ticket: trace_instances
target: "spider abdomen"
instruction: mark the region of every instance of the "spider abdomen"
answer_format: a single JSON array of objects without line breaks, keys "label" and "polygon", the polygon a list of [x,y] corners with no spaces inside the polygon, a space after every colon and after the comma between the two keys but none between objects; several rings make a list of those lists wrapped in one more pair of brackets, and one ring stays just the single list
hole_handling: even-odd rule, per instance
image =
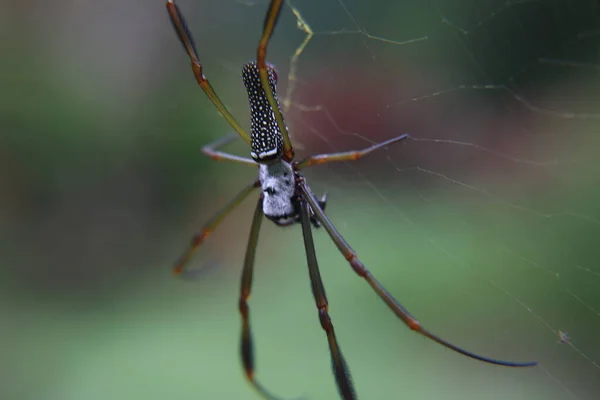
[{"label": "spider abdomen", "polygon": [[[283,138],[274,113],[268,100],[264,89],[260,80],[258,67],[255,60],[244,65],[242,72],[242,76],[244,84],[247,90],[250,108],[251,118],[251,129],[250,133],[251,139],[251,157],[257,162],[273,160],[281,157],[283,153]],[[273,66],[268,65],[267,70],[269,82],[274,97],[279,108],[279,102],[276,90],[277,75]]]},{"label": "spider abdomen", "polygon": [[268,218],[275,219],[279,219],[293,216],[297,212],[293,204],[292,198],[294,197],[295,191],[294,172],[290,163],[282,160],[277,161],[269,164],[260,164],[259,177],[263,194],[263,212]]}]

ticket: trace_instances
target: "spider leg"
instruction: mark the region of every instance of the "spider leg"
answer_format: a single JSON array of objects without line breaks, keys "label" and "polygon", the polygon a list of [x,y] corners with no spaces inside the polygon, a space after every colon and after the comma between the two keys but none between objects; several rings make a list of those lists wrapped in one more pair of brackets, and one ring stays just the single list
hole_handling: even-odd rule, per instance
[{"label": "spider leg", "polygon": [[282,8],[283,0],[272,0],[266,15],[264,23],[263,32],[261,36],[257,50],[257,64],[261,82],[267,98],[275,116],[278,126],[283,137],[283,158],[289,162],[293,160],[294,154],[293,148],[289,136],[287,128],[284,121],[282,113],[278,106],[269,82],[266,60],[267,47],[271,38]]},{"label": "spider leg", "polygon": [[350,373],[336,338],[333,325],[328,312],[328,303],[324,287],[319,270],[313,239],[311,228],[310,213],[306,200],[300,199],[300,209],[303,235],[312,290],[318,311],[320,323],[327,336],[332,362],[332,366],[336,381],[338,390],[341,396],[345,400],[353,400],[357,398],[354,389]]},{"label": "spider leg", "polygon": [[378,295],[388,306],[411,330],[415,331],[447,348],[471,358],[479,360],[487,363],[512,367],[523,367],[534,366],[538,362],[517,362],[498,360],[478,355],[452,344],[430,332],[421,326],[419,322],[410,314],[408,310],[397,301],[375,278],[360,261],[354,251],[337,230],[333,224],[328,218],[320,207],[317,200],[308,187],[305,181],[301,180],[298,184],[300,194],[309,204],[314,213],[315,217],[319,220],[339,250],[344,256],[357,275],[365,279]]},{"label": "spider leg", "polygon": [[255,166],[259,166],[256,162],[250,158],[242,157],[224,152],[218,151],[217,149],[233,141],[237,136],[234,132],[228,135],[218,139],[211,143],[202,147],[201,152],[210,158],[217,161],[225,161],[223,160],[231,161],[239,163],[248,164]]},{"label": "spider leg", "polygon": [[254,354],[252,333],[249,318],[249,308],[247,301],[250,296],[253,276],[253,272],[256,249],[263,217],[263,212],[262,205],[263,197],[262,194],[259,198],[254,214],[249,236],[242,274],[239,304],[239,310],[242,317],[241,350],[241,357],[246,376],[250,383],[259,393],[264,398],[270,400],[278,400],[279,398],[270,393],[266,388],[255,379]]},{"label": "spider leg", "polygon": [[198,56],[194,41],[181,12],[173,0],[168,0],[166,5],[172,24],[177,34],[179,39],[190,58],[193,71],[198,84],[203,90],[222,115],[245,142],[250,145],[250,136],[239,124],[217,95],[210,83],[203,73],[203,68]]},{"label": "spider leg", "polygon": [[[310,221],[313,225],[316,228],[320,228],[321,224],[312,211],[309,212],[310,217]],[[327,193],[324,193],[322,197],[318,202],[319,206],[324,211],[327,203]]]},{"label": "spider leg", "polygon": [[362,150],[342,152],[327,154],[321,154],[310,156],[296,164],[296,168],[299,169],[316,165],[324,164],[329,162],[350,161],[357,160],[378,149],[403,140],[409,138],[409,134],[403,134],[401,135],[383,142],[372,145]]},{"label": "spider leg", "polygon": [[[173,273],[176,275],[181,275],[186,273],[186,277],[189,277],[192,272],[186,269],[185,267],[188,261],[203,243],[207,237],[211,234],[219,223],[252,192],[256,188],[260,186],[260,181],[256,180],[246,186],[228,203],[222,208],[205,223],[199,232],[195,233],[188,248],[178,259],[173,268]],[[191,276],[196,276],[193,273]]]}]

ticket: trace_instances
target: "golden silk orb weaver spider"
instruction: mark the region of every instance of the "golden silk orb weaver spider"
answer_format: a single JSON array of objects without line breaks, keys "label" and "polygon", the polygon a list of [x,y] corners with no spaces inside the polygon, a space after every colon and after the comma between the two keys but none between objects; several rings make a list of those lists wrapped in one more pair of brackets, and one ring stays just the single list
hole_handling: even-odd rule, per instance
[{"label": "golden silk orb weaver spider", "polygon": [[535,366],[537,362],[515,362],[498,360],[478,355],[454,345],[425,329],[376,279],[365,267],[354,251],[325,214],[326,196],[318,200],[299,171],[304,168],[331,162],[356,160],[376,150],[408,138],[408,134],[404,134],[361,150],[310,156],[300,161],[294,161],[294,152],[280,107],[276,89],[277,75],[274,67],[266,62],[267,48],[282,8],[283,0],[271,0],[267,13],[257,51],[257,60],[245,64],[242,70],[242,78],[248,93],[251,115],[251,128],[249,134],[243,129],[221,101],[204,75],[193,39],[181,12],[173,0],[167,0],[167,10],[179,39],[189,56],[196,81],[219,111],[237,133],[250,147],[250,159],[222,152],[218,148],[236,138],[235,133],[203,147],[203,153],[214,160],[235,162],[259,167],[259,177],[244,188],[228,203],[211,218],[193,238],[189,247],[172,268],[176,276],[191,272],[185,267],[191,257],[229,212],[242,202],[255,189],[261,189],[251,225],[242,274],[239,307],[242,319],[241,346],[241,359],[247,379],[263,398],[278,400],[255,377],[253,342],[249,317],[248,299],[250,295],[256,248],[262,221],[264,216],[279,226],[301,225],[311,284],[321,326],[326,334],[332,360],[333,371],[340,396],[345,400],[353,400],[357,398],[348,367],[340,349],[328,311],[328,303],[317,260],[311,228],[323,227],[356,274],[367,282],[375,292],[407,327],[453,351],[487,363],[511,367]]}]

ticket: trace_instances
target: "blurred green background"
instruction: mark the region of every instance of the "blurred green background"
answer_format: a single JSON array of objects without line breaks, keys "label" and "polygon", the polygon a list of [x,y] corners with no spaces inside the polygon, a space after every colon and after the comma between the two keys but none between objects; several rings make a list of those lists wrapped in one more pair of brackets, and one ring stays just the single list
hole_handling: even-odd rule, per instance
[{"label": "blurred green background", "polygon": [[[315,232],[317,252],[330,303],[330,313],[361,399],[595,399],[600,391],[600,167],[599,163],[600,13],[597,2],[403,1],[308,0],[287,2],[267,58],[279,67],[279,92],[287,103],[286,116],[299,155],[361,148],[407,131],[415,138],[355,163],[323,166],[305,173],[315,193],[329,192],[328,215],[378,279],[430,330],[458,345],[487,356],[518,361],[539,360],[539,367],[519,370],[490,366],[456,355],[406,329],[343,260],[322,229]],[[183,282],[172,277],[169,268],[196,229],[256,174],[254,168],[212,161],[199,154],[201,146],[232,131],[196,85],[187,59],[171,27],[164,4],[158,1],[44,1],[0,2],[0,29],[3,47],[0,69],[0,296],[0,399],[86,400],[103,399],[258,399],[244,380],[238,354],[240,323],[237,307],[240,272],[254,201],[249,200],[226,220],[193,260],[194,267],[208,267],[200,282]],[[259,243],[251,306],[259,379],[276,393],[289,397],[303,393],[312,399],[337,399],[327,346],[312,299],[299,226],[283,230],[265,222]],[[178,2],[195,36],[207,77],[245,128],[249,126],[248,106],[239,71],[254,56],[267,1],[184,1]],[[249,151],[241,142],[227,149],[242,156]],[[559,344],[558,330],[570,332],[571,342]],[[293,55],[306,38],[309,43],[297,57]]]}]

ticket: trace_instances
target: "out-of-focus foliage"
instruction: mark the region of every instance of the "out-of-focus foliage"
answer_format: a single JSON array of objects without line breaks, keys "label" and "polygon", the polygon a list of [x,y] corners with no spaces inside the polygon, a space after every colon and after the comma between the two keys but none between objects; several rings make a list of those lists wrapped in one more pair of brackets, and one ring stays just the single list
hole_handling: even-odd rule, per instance
[{"label": "out-of-focus foliage", "polygon": [[[600,308],[598,144],[598,23],[591,16],[594,5],[575,2],[567,10],[558,4],[507,5],[503,2],[289,1],[278,26],[268,59],[278,65],[282,95],[289,93],[290,58],[305,37],[295,21],[298,14],[317,32],[295,64],[297,77],[288,119],[299,153],[349,150],[408,131],[416,138],[437,138],[443,141],[408,141],[359,163],[323,167],[306,173],[315,192],[329,192],[328,214],[379,280],[430,329],[461,346],[493,357],[542,362],[536,369],[519,370],[490,367],[449,352],[405,329],[348,266],[321,229],[314,236],[337,333],[362,399],[465,399],[591,399],[600,389]],[[168,269],[195,229],[256,174],[252,168],[212,161],[200,156],[199,147],[231,131],[195,84],[188,63],[160,1],[47,2],[36,0],[0,3],[0,30],[3,46],[0,74],[0,399],[13,400],[251,399],[255,395],[245,383],[238,357],[239,317],[237,311],[239,275],[254,200],[247,202],[220,226],[192,264],[210,266],[200,282],[182,282],[171,277]],[[259,246],[251,309],[257,347],[257,376],[276,393],[289,396],[304,393],[314,400],[336,398],[326,340],[321,331],[310,290],[299,226],[281,230],[265,222]],[[239,71],[244,62],[253,59],[267,1],[181,1],[208,75],[217,91],[245,127],[249,117]],[[559,344],[552,330],[569,331],[573,343]],[[238,155],[248,152],[239,142],[227,148]]]}]

